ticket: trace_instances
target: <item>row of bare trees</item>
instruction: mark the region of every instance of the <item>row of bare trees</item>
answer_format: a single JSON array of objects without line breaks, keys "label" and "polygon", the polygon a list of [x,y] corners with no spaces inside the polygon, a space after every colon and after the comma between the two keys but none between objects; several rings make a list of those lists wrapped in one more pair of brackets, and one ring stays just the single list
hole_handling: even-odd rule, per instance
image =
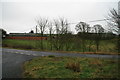
[{"label": "row of bare trees", "polygon": [[88,26],[90,25],[84,22],[81,22],[77,24],[75,28],[77,32],[78,30],[79,34],[78,35],[81,39],[82,47],[83,53],[85,51],[85,47],[86,43],[85,45],[86,42],[89,47],[89,52],[90,50],[91,44],[94,42],[96,45],[96,50],[99,51],[100,40],[101,42],[103,35],[102,33],[105,33],[104,29],[101,25],[97,24],[92,27]]},{"label": "row of bare trees", "polygon": [[[50,21],[46,18],[44,18],[40,17],[40,18],[36,20],[38,27],[42,37],[44,37],[45,32],[48,31],[49,33],[48,32],[49,36],[49,40],[50,48],[52,51],[53,47],[57,50],[61,50],[59,49],[63,48],[63,42],[65,46],[65,43],[67,47],[67,40],[66,42],[67,39],[65,34],[68,34],[69,33],[69,29],[68,31],[69,27],[67,19],[63,18],[55,19],[52,21]],[[43,49],[43,40],[40,41],[41,45],[40,43],[41,46],[42,51]]]},{"label": "row of bare trees", "polygon": [[[50,47],[50,50],[54,50],[52,49],[59,50],[65,50],[67,51],[71,49],[73,44],[77,44],[76,45],[72,47],[76,47],[75,46],[82,48],[83,53],[85,51],[86,51],[86,45],[89,47],[87,47],[91,52],[91,45],[94,43],[96,46],[96,51],[100,51],[99,50],[100,41],[104,38],[103,37],[105,38],[105,34],[104,36],[102,35],[106,32],[104,32],[104,28],[101,25],[97,24],[92,27],[90,27],[90,25],[84,22],[79,22],[75,27],[75,28],[78,33],[76,38],[69,29],[70,28],[68,20],[64,18],[60,18],[52,20],[48,20],[48,18],[44,18],[40,17],[40,18],[36,20],[38,27],[42,37],[44,37],[45,32],[47,31],[49,35],[49,46],[46,47]],[[113,9],[111,12],[110,18],[111,22],[109,20],[109,24],[114,27],[115,25],[120,31],[120,17],[116,11],[116,10]],[[120,52],[120,34],[119,34],[117,47],[119,52]],[[44,47],[43,40],[40,40],[40,45],[41,45],[40,47],[43,51]],[[76,40],[78,41],[75,41]]]},{"label": "row of bare trees", "polygon": [[[97,24],[92,27],[88,26],[90,25],[84,22],[79,22],[75,27],[76,31],[78,31],[78,34],[76,38],[69,29],[70,29],[70,27],[67,19],[63,18],[55,19],[52,21],[50,21],[46,18],[39,18],[37,21],[38,27],[42,37],[44,37],[44,35],[46,31],[50,33],[48,33],[49,35],[49,37],[48,42],[49,44],[50,45],[46,46],[50,48],[50,50],[56,49],[54,50],[63,50],[67,51],[71,49],[72,47],[77,46],[78,50],[80,48],[82,48],[83,53],[85,50],[86,52],[86,46],[87,44],[90,52],[90,49],[93,42],[96,44],[96,50],[99,51],[99,47],[101,38],[102,37],[101,33],[104,33],[104,29],[101,25]],[[42,40],[40,40],[40,47],[42,51],[44,48],[44,43],[43,45],[44,41]],[[94,34],[94,35],[92,34],[93,32]],[[91,33],[92,35],[92,36],[90,35]]]}]

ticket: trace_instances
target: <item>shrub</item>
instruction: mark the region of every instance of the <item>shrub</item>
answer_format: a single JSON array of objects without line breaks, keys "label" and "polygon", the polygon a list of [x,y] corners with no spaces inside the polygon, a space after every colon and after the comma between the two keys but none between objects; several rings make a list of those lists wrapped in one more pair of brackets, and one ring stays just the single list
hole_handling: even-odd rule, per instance
[{"label": "shrub", "polygon": [[47,57],[56,57],[54,55],[50,55]]},{"label": "shrub", "polygon": [[32,49],[33,47],[29,45],[25,45],[27,46],[21,46],[25,49]]},{"label": "shrub", "polygon": [[31,72],[25,71],[24,74],[26,78],[29,77],[33,76],[33,74]]},{"label": "shrub", "polygon": [[73,72],[80,72],[80,64],[77,62],[68,62],[68,64],[67,62],[65,66],[67,70],[68,69],[75,71]]},{"label": "shrub", "polygon": [[2,44],[3,47],[8,47],[8,45],[6,44]]}]

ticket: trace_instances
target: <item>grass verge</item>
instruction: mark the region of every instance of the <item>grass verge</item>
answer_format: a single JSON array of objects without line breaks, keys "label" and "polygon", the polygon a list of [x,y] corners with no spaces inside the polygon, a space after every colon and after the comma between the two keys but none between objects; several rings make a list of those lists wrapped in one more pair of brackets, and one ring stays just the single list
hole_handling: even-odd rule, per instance
[{"label": "grass verge", "polygon": [[[100,52],[92,51],[94,52],[90,52],[84,51],[86,52],[78,51],[79,49],[79,47],[75,48],[78,50],[73,50],[75,49],[68,51],[63,50],[59,51],[61,50],[58,51],[54,49],[52,50],[48,49],[50,48],[50,44],[48,44],[48,41],[43,41],[44,43],[44,47],[47,46],[44,50],[42,50],[40,49],[40,45],[37,45],[41,43],[39,41],[31,40],[16,40],[8,39],[4,39],[3,42],[2,46],[4,47],[11,48],[19,49],[28,50],[43,51],[51,52],[64,53],[75,53],[90,54],[108,54],[112,55],[110,54],[115,55],[119,55],[120,53],[118,53],[114,51],[114,47],[112,46],[115,46],[111,43],[110,45],[110,42],[108,46],[106,46],[107,44],[101,46],[102,49],[103,47],[103,50],[99,51]],[[112,49],[112,51],[104,51],[104,49],[107,50],[108,50],[109,47],[112,47],[109,49]],[[104,43],[106,42],[101,42]]]},{"label": "grass verge", "polygon": [[24,78],[120,78],[119,76],[120,72],[118,72],[118,62],[120,62],[116,59],[107,59],[91,58],[87,58],[71,57],[61,57],[49,56],[45,56],[43,57],[38,57],[24,63],[24,72],[23,74]]}]

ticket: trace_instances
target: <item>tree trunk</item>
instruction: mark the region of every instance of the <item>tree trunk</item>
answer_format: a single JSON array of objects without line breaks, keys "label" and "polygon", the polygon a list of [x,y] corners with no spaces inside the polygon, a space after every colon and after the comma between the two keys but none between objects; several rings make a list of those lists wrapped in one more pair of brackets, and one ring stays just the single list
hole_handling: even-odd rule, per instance
[{"label": "tree trunk", "polygon": [[85,43],[83,38],[82,41],[82,46],[83,52],[84,54],[85,47]]},{"label": "tree trunk", "polygon": [[96,43],[97,53],[99,50],[99,39]]},{"label": "tree trunk", "polygon": [[43,50],[43,33],[41,31],[41,50]]},{"label": "tree trunk", "polygon": [[120,35],[119,33],[118,40],[118,45],[117,43],[118,47],[118,53],[120,53]]}]

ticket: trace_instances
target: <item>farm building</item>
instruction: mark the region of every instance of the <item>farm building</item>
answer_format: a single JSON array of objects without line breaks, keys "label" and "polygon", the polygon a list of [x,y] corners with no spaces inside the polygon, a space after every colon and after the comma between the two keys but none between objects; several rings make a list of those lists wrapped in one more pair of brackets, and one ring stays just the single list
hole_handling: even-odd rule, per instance
[{"label": "farm building", "polygon": [[26,40],[47,40],[48,36],[47,38],[47,35],[41,36],[41,34],[31,33],[9,33],[11,34],[7,34],[6,38],[9,39],[13,39]]}]

